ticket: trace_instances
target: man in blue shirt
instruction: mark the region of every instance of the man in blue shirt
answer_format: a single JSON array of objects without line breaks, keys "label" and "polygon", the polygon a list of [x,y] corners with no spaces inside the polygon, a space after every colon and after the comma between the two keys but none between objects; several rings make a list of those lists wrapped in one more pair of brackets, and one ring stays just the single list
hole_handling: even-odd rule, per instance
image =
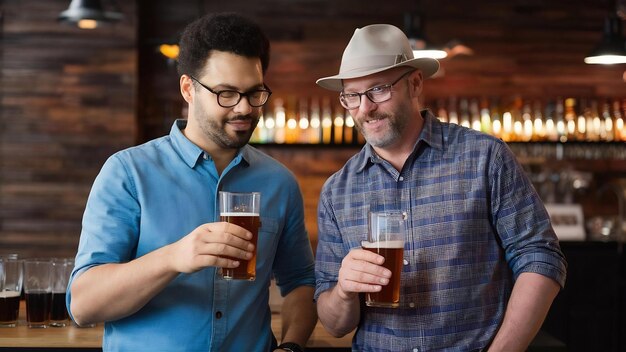
[{"label": "man in blue shirt", "polygon": [[[439,64],[435,59],[414,58],[407,38],[402,31],[392,25],[371,25],[356,30],[343,55],[339,74],[317,80],[321,87],[340,92],[340,102],[350,113],[368,143],[343,168],[328,179],[322,190],[318,212],[318,243],[316,259],[316,300],[320,321],[334,336],[342,336],[357,328],[352,347],[356,351],[524,351],[539,329],[554,298],[565,282],[566,264],[546,211],[528,178],[505,143],[488,135],[453,124],[441,123],[429,110],[423,110],[419,100],[424,80],[437,72]],[[389,281],[392,272],[382,266],[384,257],[361,249],[361,242],[367,239],[367,219],[368,211],[404,211],[408,225],[401,281],[400,308],[370,308],[363,304],[363,293],[380,291]]]},{"label": "man in blue shirt", "polygon": [[[249,20],[234,14],[217,14],[200,18],[186,27],[180,42],[179,70],[181,94],[189,106],[187,120],[175,121],[169,135],[117,153],[108,159],[94,183],[87,203],[75,268],[68,291],[68,308],[78,325],[105,321],[103,349],[109,351],[270,351],[277,347],[271,328],[271,314],[268,302],[271,276],[275,277],[284,299],[282,311],[284,350],[296,350],[305,344],[317,321],[313,300],[314,266],[312,250],[304,225],[302,196],[293,174],[276,161],[247,144],[271,92],[263,80],[269,61],[269,42],[258,26]],[[219,279],[219,268],[237,268],[240,259],[250,259],[252,248],[251,234],[242,227],[220,222],[217,198],[219,191],[261,192],[261,227],[259,231],[255,281]]]}]

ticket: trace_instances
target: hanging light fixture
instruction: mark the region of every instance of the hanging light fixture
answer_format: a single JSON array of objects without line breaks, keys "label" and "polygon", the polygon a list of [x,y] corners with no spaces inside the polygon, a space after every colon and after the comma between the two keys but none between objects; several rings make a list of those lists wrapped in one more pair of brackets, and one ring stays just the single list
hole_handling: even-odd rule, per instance
[{"label": "hanging light fixture", "polygon": [[614,11],[615,7],[614,6],[605,19],[602,41],[600,43],[584,60],[585,63],[590,64],[617,64],[626,63],[626,41],[623,35],[621,20]]},{"label": "hanging light fixture", "polygon": [[58,17],[58,21],[75,25],[83,29],[93,29],[103,24],[108,23],[116,22],[122,19],[123,17],[122,13],[113,11],[105,11],[100,0],[72,0],[68,9],[62,12]]},{"label": "hanging light fixture", "polygon": [[448,54],[444,49],[433,46],[426,38],[424,31],[423,17],[418,14],[412,13],[404,13],[404,28],[410,44],[413,50],[414,58],[424,57],[428,57],[436,59],[444,59]]}]

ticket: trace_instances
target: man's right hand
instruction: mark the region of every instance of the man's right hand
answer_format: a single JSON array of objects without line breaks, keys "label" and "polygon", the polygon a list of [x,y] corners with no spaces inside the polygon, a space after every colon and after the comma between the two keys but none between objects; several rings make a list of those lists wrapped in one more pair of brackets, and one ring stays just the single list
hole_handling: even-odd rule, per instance
[{"label": "man's right hand", "polygon": [[354,299],[359,292],[377,292],[381,290],[383,285],[387,285],[391,276],[391,271],[382,266],[384,262],[384,257],[375,253],[361,249],[353,249],[344,257],[339,271],[338,282],[336,287],[338,296],[346,301]]},{"label": "man's right hand", "polygon": [[234,268],[239,266],[240,262],[234,259],[240,259],[247,260],[251,258],[254,245],[249,241],[252,237],[251,233],[242,227],[225,222],[217,222],[215,223],[208,223],[201,225],[184,237],[171,245],[169,258],[171,265],[176,271],[184,273],[192,273],[209,266],[225,268]]}]

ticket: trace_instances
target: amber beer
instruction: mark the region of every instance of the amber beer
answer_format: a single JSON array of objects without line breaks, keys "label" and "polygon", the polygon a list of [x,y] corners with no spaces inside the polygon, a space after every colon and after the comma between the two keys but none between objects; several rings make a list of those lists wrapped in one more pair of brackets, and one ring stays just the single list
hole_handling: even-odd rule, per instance
[{"label": "amber beer", "polygon": [[237,258],[229,258],[241,262],[238,268],[222,268],[222,275],[224,279],[235,279],[254,280],[256,276],[256,260],[257,254],[258,232],[260,225],[260,219],[259,214],[249,213],[234,213],[224,213],[220,215],[220,220],[226,222],[238,225],[246,229],[251,232],[253,236],[250,242],[254,245],[253,256],[248,260],[244,260]]},{"label": "amber beer", "polygon": [[399,306],[400,298],[401,276],[403,260],[403,253],[404,241],[396,240],[398,241],[376,242],[371,242],[365,241],[361,244],[364,249],[383,256],[385,260],[382,266],[390,270],[392,274],[387,285],[383,285],[381,291],[375,292],[367,293],[366,302],[366,306],[395,308]]}]

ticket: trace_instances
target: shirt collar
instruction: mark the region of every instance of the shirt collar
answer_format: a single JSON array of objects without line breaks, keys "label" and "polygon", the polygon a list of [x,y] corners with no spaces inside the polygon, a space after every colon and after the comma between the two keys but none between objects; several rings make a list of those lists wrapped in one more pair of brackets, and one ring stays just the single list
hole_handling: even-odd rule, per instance
[{"label": "shirt collar", "polygon": [[[202,149],[189,140],[181,131],[187,126],[187,120],[179,119],[174,122],[170,131],[170,138],[174,147],[187,165],[191,168],[195,167],[199,160],[203,158],[210,158],[210,156]],[[250,153],[250,145],[246,145],[239,150],[234,159],[234,164],[238,164],[239,162],[243,161],[246,166],[250,164],[252,157]]]},{"label": "shirt collar", "polygon": [[[443,131],[442,126],[438,119],[434,116],[430,110],[426,109],[419,111],[424,120],[423,127],[418,139],[415,144],[413,150],[412,155],[414,155],[420,146],[424,143],[437,150],[443,150]],[[379,159],[372,147],[369,143],[366,143],[361,154],[360,160],[358,162],[357,173],[361,172],[368,166],[376,162],[375,160]]]}]

